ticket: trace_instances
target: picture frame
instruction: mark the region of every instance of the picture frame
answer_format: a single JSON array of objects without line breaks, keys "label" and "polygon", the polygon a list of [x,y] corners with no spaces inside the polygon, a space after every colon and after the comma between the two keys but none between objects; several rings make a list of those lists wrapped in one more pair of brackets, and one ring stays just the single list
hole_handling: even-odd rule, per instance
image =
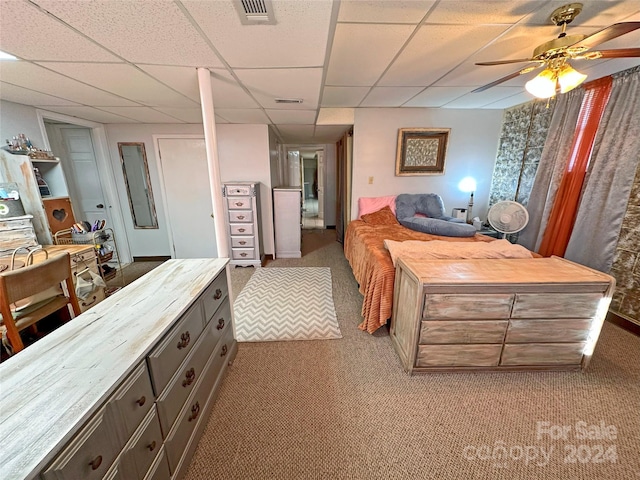
[{"label": "picture frame", "polygon": [[440,175],[444,174],[447,145],[450,129],[442,128],[399,128],[398,133],[396,168],[396,176]]}]

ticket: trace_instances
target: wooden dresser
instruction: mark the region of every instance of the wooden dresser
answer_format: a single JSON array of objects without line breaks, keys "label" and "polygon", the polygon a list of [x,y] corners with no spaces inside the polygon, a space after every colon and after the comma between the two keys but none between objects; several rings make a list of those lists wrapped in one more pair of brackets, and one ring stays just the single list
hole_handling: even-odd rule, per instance
[{"label": "wooden dresser", "polygon": [[223,189],[229,236],[229,243],[231,251],[230,265],[251,266],[260,267],[264,258],[261,225],[261,213],[259,191],[261,185],[257,182],[232,182],[224,184]]},{"label": "wooden dresser", "polygon": [[592,354],[611,300],[615,283],[613,277],[557,257],[530,259],[430,260],[417,261],[398,259],[394,291],[394,304],[390,336],[406,372],[490,370],[577,370],[586,368]]},{"label": "wooden dresser", "polygon": [[3,440],[0,455],[2,477],[8,479],[156,480],[181,478],[188,466],[229,364],[237,352],[232,323],[226,267],[228,259],[189,259],[168,261],[1,364],[0,431]]}]

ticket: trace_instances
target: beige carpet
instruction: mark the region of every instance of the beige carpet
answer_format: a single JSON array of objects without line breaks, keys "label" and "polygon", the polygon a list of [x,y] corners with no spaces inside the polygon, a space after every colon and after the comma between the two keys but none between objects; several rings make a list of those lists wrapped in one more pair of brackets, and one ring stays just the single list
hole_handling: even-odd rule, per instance
[{"label": "beige carpet", "polygon": [[[359,330],[361,297],[339,244],[330,241],[335,232],[312,232],[304,236],[303,259],[273,261],[268,266],[331,266],[334,302],[343,339],[335,341],[241,343],[185,479],[194,480],[243,479],[640,479],[640,339],[612,325],[606,324],[587,373],[516,373],[436,374],[408,377],[403,372],[384,328],[372,336]],[[614,425],[617,431],[616,440],[576,440],[575,425],[579,423]],[[567,440],[536,439],[536,422],[572,427]],[[253,268],[236,268],[231,275],[236,293],[253,273]],[[539,457],[526,461],[524,457],[514,461],[519,452],[540,453],[554,447],[548,463]],[[598,446],[616,449],[617,460],[598,455]],[[508,459],[486,459],[487,452],[501,454],[503,445],[512,456]],[[581,452],[583,462],[569,463],[572,445]]]}]

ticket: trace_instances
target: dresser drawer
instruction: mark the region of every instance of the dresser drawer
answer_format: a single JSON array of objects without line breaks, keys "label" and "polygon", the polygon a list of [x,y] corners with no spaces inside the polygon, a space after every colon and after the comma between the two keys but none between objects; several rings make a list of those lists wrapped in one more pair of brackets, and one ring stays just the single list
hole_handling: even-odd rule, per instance
[{"label": "dresser drawer", "polygon": [[202,302],[204,309],[204,321],[205,325],[208,323],[212,316],[228,296],[228,291],[226,273],[227,272],[223,271],[220,274],[205,291],[202,295]]},{"label": "dresser drawer", "polygon": [[227,203],[229,210],[251,210],[252,206],[252,201],[251,197],[234,196],[227,198]]},{"label": "dresser drawer", "polygon": [[225,186],[226,195],[231,196],[252,196],[251,187],[248,185],[235,185],[229,184]]},{"label": "dresser drawer", "polygon": [[106,298],[104,288],[98,287],[85,299],[82,300],[78,299],[80,307],[81,313],[89,309],[93,306],[99,303]]},{"label": "dresser drawer", "polygon": [[113,410],[113,415],[118,431],[120,442],[122,445],[126,443],[134,431],[148,412],[153,407],[154,397],[149,375],[145,362],[142,362],[126,379],[111,397],[110,405]]},{"label": "dresser drawer", "polygon": [[416,360],[416,367],[475,366],[497,366],[499,362],[502,348],[502,344],[472,344],[470,345],[419,345]]},{"label": "dresser drawer", "polygon": [[421,344],[463,344],[467,343],[471,344],[502,343],[504,338],[508,322],[506,321],[422,321],[419,342]]},{"label": "dresser drawer", "polygon": [[256,259],[256,254],[255,249],[251,248],[232,248],[232,259],[237,260],[252,260]]},{"label": "dresser drawer", "polygon": [[188,442],[200,418],[200,413],[204,411],[210,398],[214,397],[212,390],[227,360],[227,355],[230,353],[233,341],[232,329],[228,329],[208,361],[203,374],[194,392],[183,407],[171,431],[165,441],[167,455],[171,472],[175,473]]},{"label": "dresser drawer", "polygon": [[231,325],[232,321],[231,316],[231,308],[229,302],[225,301],[213,315],[208,327],[211,330],[215,345],[223,334],[225,334],[227,329],[231,329]]},{"label": "dresser drawer", "polygon": [[166,436],[169,432],[184,403],[195,386],[199,382],[204,370],[204,368],[215,346],[215,342],[211,328],[209,326],[201,335],[189,356],[171,380],[169,384],[157,401],[158,414],[162,430]]},{"label": "dresser drawer", "polygon": [[137,475],[132,472],[127,472],[127,478],[141,480],[143,479],[158,453],[162,445],[162,435],[155,408],[152,408],[137,429],[125,447],[122,456],[126,458],[125,464],[133,466]]},{"label": "dresser drawer", "polygon": [[93,271],[97,271],[96,260],[96,255],[95,250],[93,247],[85,252],[76,254],[70,256],[70,263],[73,272],[75,268],[78,271],[84,268],[89,267],[96,266],[96,269]]},{"label": "dresser drawer", "polygon": [[253,226],[252,224],[249,224],[245,225],[230,225],[230,229],[231,235],[243,235],[247,236],[255,234],[254,233]]},{"label": "dresser drawer", "polygon": [[170,472],[167,458],[166,453],[164,447],[162,447],[153,463],[149,469],[146,476],[145,475],[144,480],[170,480],[171,476]]},{"label": "dresser drawer", "polygon": [[551,343],[555,342],[570,343],[575,343],[587,341],[592,321],[591,319],[555,319],[551,320],[537,319],[528,319],[524,320],[510,320],[505,341],[507,343]]},{"label": "dresser drawer", "polygon": [[512,318],[591,318],[597,310],[598,303],[602,300],[603,296],[601,293],[550,293],[545,295],[537,294],[517,294],[512,314]]},{"label": "dresser drawer", "polygon": [[252,236],[248,236],[240,237],[234,236],[236,237],[231,237],[231,246],[237,248],[245,248],[254,247],[254,237]]},{"label": "dresser drawer", "polygon": [[243,210],[241,211],[229,211],[229,221],[232,223],[253,223],[253,212],[250,210]]},{"label": "dresser drawer", "polygon": [[178,367],[186,357],[196,341],[203,328],[203,319],[202,304],[197,301],[183,316],[179,322],[151,352],[147,358],[153,384],[154,390],[157,396],[161,393]]},{"label": "dresser drawer", "polygon": [[536,344],[505,344],[500,364],[510,366],[560,365],[578,365],[581,363],[584,349],[584,343],[538,343]]},{"label": "dresser drawer", "polygon": [[110,415],[110,409],[103,407],[89,421],[42,474],[43,480],[95,480],[102,479],[115,459],[122,445],[118,442],[115,430],[112,424],[113,420]]},{"label": "dresser drawer", "polygon": [[423,314],[423,319],[508,319],[510,315],[512,305],[514,298],[514,294],[427,294]]}]

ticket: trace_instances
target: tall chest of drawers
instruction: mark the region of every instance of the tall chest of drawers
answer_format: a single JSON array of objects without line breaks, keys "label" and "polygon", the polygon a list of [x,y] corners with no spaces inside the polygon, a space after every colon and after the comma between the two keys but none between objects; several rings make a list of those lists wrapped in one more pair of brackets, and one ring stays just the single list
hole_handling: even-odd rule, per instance
[{"label": "tall chest of drawers", "polygon": [[230,265],[261,267],[264,255],[261,226],[260,186],[259,182],[230,182],[223,185],[223,194],[225,201],[226,220],[228,227],[230,251]]},{"label": "tall chest of drawers", "polygon": [[495,371],[524,370],[581,370],[588,365],[610,303],[615,283],[613,277],[557,257],[533,259],[423,260],[398,259],[394,291],[394,303],[390,337],[406,372],[490,370]]},{"label": "tall chest of drawers", "polygon": [[0,458],[4,478],[144,480],[179,479],[186,470],[226,372],[237,351],[233,331],[226,268],[227,259],[190,259],[169,261],[76,318],[0,365],[5,393],[0,400],[0,429],[4,437]]}]

